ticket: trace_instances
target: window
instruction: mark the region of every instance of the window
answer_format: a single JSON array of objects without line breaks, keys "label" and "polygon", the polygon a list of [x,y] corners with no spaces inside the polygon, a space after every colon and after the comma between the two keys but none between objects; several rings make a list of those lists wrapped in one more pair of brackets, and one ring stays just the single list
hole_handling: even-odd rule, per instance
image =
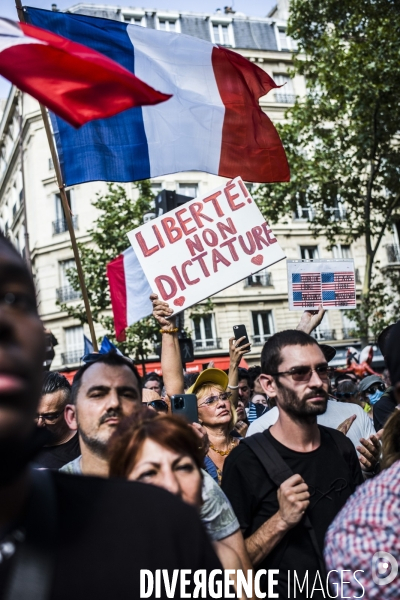
[{"label": "window", "polygon": [[265,269],[255,274],[251,275],[246,278],[246,286],[255,286],[259,285],[264,286],[272,286],[272,277],[270,272]]},{"label": "window", "polygon": [[173,20],[159,19],[158,22],[158,29],[163,31],[174,32],[179,32],[178,24],[178,20]]},{"label": "window", "polygon": [[279,74],[273,73],[273,79],[278,86],[284,86],[274,91],[275,101],[281,103],[294,103],[296,98],[294,91],[293,84],[291,78],[286,74]]},{"label": "window", "polygon": [[311,221],[314,216],[314,212],[312,206],[308,203],[307,196],[305,192],[297,192],[297,204],[294,216],[295,219],[303,220],[303,219]]},{"label": "window", "polygon": [[289,39],[286,34],[286,30],[287,29],[279,27],[281,28],[278,28],[278,34],[279,46],[280,50],[289,50],[290,48]]},{"label": "window", "polygon": [[352,258],[351,249],[350,245],[338,244],[332,247],[333,258],[338,258],[345,259]]},{"label": "window", "polygon": [[193,320],[194,344],[194,349],[215,349],[219,347],[219,341],[216,336],[216,331],[214,315],[212,313]]},{"label": "window", "polygon": [[342,335],[343,339],[347,339],[351,338],[358,337],[357,332],[357,327],[356,322],[351,319],[343,314],[342,315],[342,324],[343,326],[342,331]]},{"label": "window", "polygon": [[253,340],[253,345],[259,345],[264,344],[267,340],[274,332],[273,322],[272,311],[268,311],[252,312],[253,328],[254,333]]},{"label": "window", "polygon": [[198,194],[198,184],[196,183],[178,183],[177,189],[177,193],[187,196],[191,198],[196,198]]},{"label": "window", "polygon": [[72,287],[67,274],[68,270],[76,269],[75,259],[70,259],[59,263],[60,279],[60,287],[56,291],[56,297],[59,302],[64,302],[77,299],[81,297],[80,291],[77,291]]},{"label": "window", "polygon": [[328,316],[329,315],[325,314],[319,326],[315,328],[311,335],[316,339],[320,341],[329,340],[336,340],[336,334],[335,330],[331,330],[329,323]]},{"label": "window", "polygon": [[306,246],[308,247],[301,246],[300,249],[300,254],[302,259],[305,260],[315,260],[319,258],[318,250],[317,246]]},{"label": "window", "polygon": [[[53,233],[57,234],[65,232],[68,230],[67,223],[65,217],[61,199],[60,192],[55,195],[55,214],[56,218],[53,224]],[[67,200],[68,204],[71,210],[72,216],[73,225],[76,230],[77,228],[77,217],[74,213],[74,202],[73,195],[70,190],[66,192]]]},{"label": "window", "polygon": [[64,364],[68,364],[79,363],[84,351],[84,335],[82,326],[76,326],[72,327],[65,328],[65,342],[66,352],[62,354],[62,359]]},{"label": "window", "polygon": [[213,43],[222,45],[227,46],[234,46],[233,32],[232,28],[230,24],[220,23],[212,23],[212,39]]},{"label": "window", "polygon": [[145,17],[137,16],[133,16],[133,17],[125,15],[124,17],[124,21],[136,25],[146,27],[146,22]]}]

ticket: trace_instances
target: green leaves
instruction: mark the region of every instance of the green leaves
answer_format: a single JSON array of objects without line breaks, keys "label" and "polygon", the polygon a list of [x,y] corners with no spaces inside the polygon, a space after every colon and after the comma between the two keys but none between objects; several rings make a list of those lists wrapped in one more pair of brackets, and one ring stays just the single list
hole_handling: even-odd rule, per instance
[{"label": "green leaves", "polygon": [[[143,215],[151,210],[153,206],[154,198],[148,179],[132,184],[132,188],[137,191],[139,197],[134,201],[128,197],[124,187],[113,183],[108,184],[108,192],[104,195],[98,194],[93,206],[98,210],[98,216],[94,226],[88,233],[91,239],[89,244],[79,244],[79,248],[91,307],[94,320],[103,326],[111,340],[115,342],[113,318],[106,314],[110,309],[110,301],[108,283],[106,275],[106,265],[129,247],[127,232],[143,224]],[[143,319],[126,330],[126,341],[117,344],[121,351],[143,363],[148,356],[153,350],[153,344],[159,334],[159,327],[153,317]],[[79,319],[83,323],[87,322],[85,310],[83,304],[73,306],[63,303],[60,308],[65,311],[72,317]],[[72,286],[76,290],[80,289],[76,269],[70,269],[67,274]]]},{"label": "green leaves", "polygon": [[[394,0],[314,0],[292,0],[288,34],[297,41],[299,50],[294,59],[293,73],[306,77],[307,93],[287,112],[285,122],[278,127],[289,160],[292,180],[286,184],[260,186],[256,198],[265,217],[271,221],[289,221],[299,205],[311,207],[310,227],[313,236],[325,236],[328,248],[337,243],[351,243],[361,239],[365,246],[367,266],[364,275],[364,299],[368,297],[372,284],[375,257],[383,236],[395,219],[396,212],[400,207],[400,152],[399,137],[400,115],[400,12]],[[375,317],[364,309],[360,312],[364,333]],[[389,284],[381,278],[381,294]]]}]

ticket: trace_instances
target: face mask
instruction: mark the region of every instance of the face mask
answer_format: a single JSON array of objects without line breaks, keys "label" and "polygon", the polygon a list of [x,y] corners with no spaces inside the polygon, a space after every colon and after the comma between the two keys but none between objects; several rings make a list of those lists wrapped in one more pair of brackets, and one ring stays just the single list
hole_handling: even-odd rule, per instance
[{"label": "face mask", "polygon": [[383,394],[385,392],[377,390],[376,390],[374,394],[367,394],[369,399],[369,403],[372,405],[376,404]]}]

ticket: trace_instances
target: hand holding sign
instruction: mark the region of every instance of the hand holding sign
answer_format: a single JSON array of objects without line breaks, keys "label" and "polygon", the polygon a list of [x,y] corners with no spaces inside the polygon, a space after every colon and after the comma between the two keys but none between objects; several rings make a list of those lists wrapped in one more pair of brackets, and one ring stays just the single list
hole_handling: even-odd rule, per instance
[{"label": "hand holding sign", "polygon": [[213,191],[157,218],[128,233],[129,239],[152,289],[177,312],[185,309],[260,270],[284,258],[285,256],[269,226],[265,221],[240,177],[238,177]]}]

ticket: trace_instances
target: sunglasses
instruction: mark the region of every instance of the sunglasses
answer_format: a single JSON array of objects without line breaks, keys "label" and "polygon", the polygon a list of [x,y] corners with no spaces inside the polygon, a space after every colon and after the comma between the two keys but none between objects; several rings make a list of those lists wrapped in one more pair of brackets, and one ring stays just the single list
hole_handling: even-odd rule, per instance
[{"label": "sunglasses", "polygon": [[55,412],[39,414],[36,415],[35,420],[37,421],[40,419],[50,423],[55,422],[63,412],[64,411],[59,411],[61,412]]},{"label": "sunglasses", "polygon": [[168,413],[168,404],[163,400],[152,400],[154,401],[146,402],[141,403],[147,406],[150,406],[156,410],[158,412],[164,412]]},{"label": "sunglasses", "polygon": [[372,395],[376,393],[376,391],[380,391],[383,392],[385,391],[385,387],[383,383],[382,384],[378,384],[374,385],[369,388],[368,389],[366,393],[370,395]]},{"label": "sunglasses", "polygon": [[304,366],[294,367],[288,371],[273,373],[269,374],[274,377],[287,375],[291,377],[293,381],[300,382],[308,382],[311,378],[314,371],[318,374],[319,378],[323,381],[329,381],[330,377],[333,375],[334,369],[326,364],[324,365],[318,365],[315,369],[310,366]]},{"label": "sunglasses", "polygon": [[211,396],[208,398],[202,403],[198,405],[198,408],[204,405],[209,406],[211,406],[219,401],[224,401],[229,400],[231,396],[231,392],[227,392],[217,395]]}]

